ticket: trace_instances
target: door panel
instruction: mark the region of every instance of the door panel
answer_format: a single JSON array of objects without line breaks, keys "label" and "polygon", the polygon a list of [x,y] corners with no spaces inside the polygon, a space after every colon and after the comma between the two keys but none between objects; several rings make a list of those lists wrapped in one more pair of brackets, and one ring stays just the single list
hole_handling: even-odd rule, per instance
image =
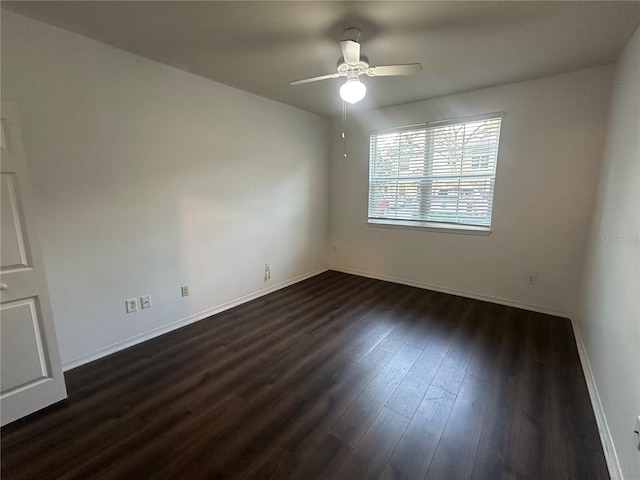
[{"label": "door panel", "polygon": [[0,312],[2,319],[3,334],[1,341],[1,392],[10,392],[11,390],[28,386],[32,383],[49,377],[46,359],[38,310],[35,297],[14,302],[8,302],[1,305]]},{"label": "door panel", "polygon": [[0,358],[1,365],[0,400],[0,418],[3,425],[66,398],[66,389],[60,361],[45,275],[34,220],[35,211],[32,202],[31,192],[15,106],[2,100],[1,132],[0,213],[1,240],[0,245]]},{"label": "door panel", "polygon": [[16,178],[15,174],[5,173],[1,173],[0,194],[1,222],[2,245],[0,252],[1,258],[0,260],[1,270],[4,271],[28,266],[27,253],[28,246],[25,243],[22,221],[21,205],[20,205],[16,190]]}]

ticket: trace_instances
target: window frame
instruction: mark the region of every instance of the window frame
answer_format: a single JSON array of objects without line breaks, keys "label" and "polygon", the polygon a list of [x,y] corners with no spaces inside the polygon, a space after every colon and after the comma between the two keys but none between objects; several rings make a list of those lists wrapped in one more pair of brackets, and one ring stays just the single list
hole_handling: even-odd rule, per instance
[{"label": "window frame", "polygon": [[[502,133],[502,122],[505,115],[503,111],[484,114],[415,124],[373,130],[369,131],[368,175],[367,180],[367,225],[372,227],[395,228],[476,235],[489,235],[493,230],[493,207],[495,199],[497,170],[500,154],[500,141]],[[500,128],[497,140],[496,149],[495,167],[492,178],[493,182],[491,205],[491,214],[489,218],[489,225],[476,225],[452,222],[437,222],[426,220],[410,220],[370,217],[371,180],[372,168],[371,154],[372,136],[388,133],[399,133],[417,130],[435,128],[444,126],[470,123],[500,118]],[[419,210],[426,208],[424,200],[420,199]]]}]

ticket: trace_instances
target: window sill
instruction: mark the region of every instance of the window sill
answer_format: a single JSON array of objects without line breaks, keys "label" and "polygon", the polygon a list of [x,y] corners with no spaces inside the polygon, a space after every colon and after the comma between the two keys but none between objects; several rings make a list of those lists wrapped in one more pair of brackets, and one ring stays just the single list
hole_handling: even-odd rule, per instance
[{"label": "window sill", "polygon": [[465,225],[456,225],[433,222],[410,222],[398,220],[389,220],[369,219],[367,223],[370,227],[389,228],[394,228],[418,230],[424,230],[445,233],[476,235],[489,235],[493,232],[489,227],[485,227]]}]

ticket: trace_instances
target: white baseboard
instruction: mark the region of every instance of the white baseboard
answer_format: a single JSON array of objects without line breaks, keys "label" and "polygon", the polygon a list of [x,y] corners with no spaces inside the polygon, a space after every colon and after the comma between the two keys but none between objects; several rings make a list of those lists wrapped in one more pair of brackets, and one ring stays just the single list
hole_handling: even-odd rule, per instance
[{"label": "white baseboard", "polygon": [[615,448],[611,434],[602,405],[587,353],[584,344],[580,328],[575,316],[572,316],[571,321],[579,355],[588,390],[598,429],[605,456],[605,457],[611,480],[624,480],[624,478],[621,467]]},{"label": "white baseboard", "polygon": [[568,318],[570,316],[565,312],[556,310],[537,305],[520,302],[499,297],[491,296],[454,289],[448,287],[394,277],[386,275],[367,272],[357,270],[346,267],[332,266],[331,269],[337,271],[366,277],[420,288],[439,292],[503,305],[551,315],[555,316]]},{"label": "white baseboard", "polygon": [[80,356],[67,361],[62,364],[63,371],[69,370],[148,340],[229,309],[278,290],[294,284],[329,270],[328,267],[314,270],[244,296],[235,299],[220,305],[215,306],[189,316],[115,343],[99,349],[89,354]]}]

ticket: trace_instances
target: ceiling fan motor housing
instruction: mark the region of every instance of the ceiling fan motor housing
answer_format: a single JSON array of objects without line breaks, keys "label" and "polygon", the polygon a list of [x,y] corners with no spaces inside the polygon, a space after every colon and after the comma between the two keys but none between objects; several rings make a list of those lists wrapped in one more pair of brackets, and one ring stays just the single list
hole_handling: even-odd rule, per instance
[{"label": "ceiling fan motor housing", "polygon": [[370,66],[368,60],[367,56],[360,54],[360,60],[357,64],[351,65],[347,64],[344,60],[344,57],[340,57],[337,63],[337,72],[342,76],[358,76],[366,74]]},{"label": "ceiling fan motor housing", "polygon": [[343,32],[343,36],[342,41],[350,40],[355,42],[359,42],[360,34],[361,36],[361,31],[359,28],[355,27],[349,27]]}]

